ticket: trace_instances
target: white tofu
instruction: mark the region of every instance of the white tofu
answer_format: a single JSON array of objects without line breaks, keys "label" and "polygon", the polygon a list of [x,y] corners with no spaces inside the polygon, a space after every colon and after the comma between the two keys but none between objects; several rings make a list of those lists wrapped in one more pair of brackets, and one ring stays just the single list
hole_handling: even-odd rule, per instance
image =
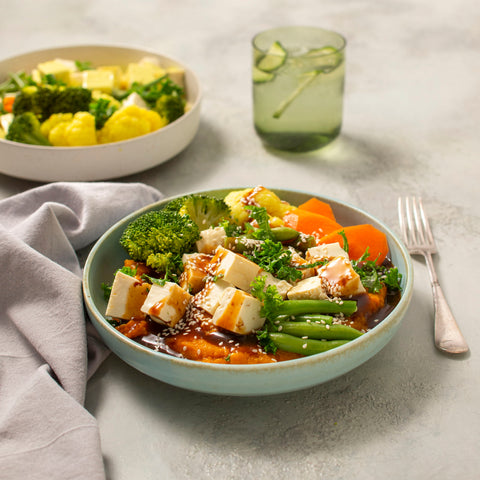
[{"label": "white tofu", "polygon": [[265,287],[272,285],[274,285],[281,296],[285,299],[287,295],[288,291],[292,290],[292,286],[288,281],[278,279],[268,272],[262,270],[259,276],[265,277]]},{"label": "white tofu", "polygon": [[335,243],[319,245],[308,249],[306,253],[306,259],[311,263],[318,261],[325,260],[331,260],[336,257],[343,257],[349,259],[348,253],[342,248],[338,242]]},{"label": "white tofu", "polygon": [[205,286],[206,280],[208,276],[207,268],[213,256],[200,253],[194,253],[192,254],[184,254],[182,257],[184,268],[179,280],[179,283],[182,288],[194,295],[201,291]]},{"label": "white tofu", "polygon": [[292,249],[291,252],[292,252],[291,261],[292,266],[293,266],[300,270],[302,274],[302,279],[305,279],[315,275],[317,271],[313,268],[303,268],[299,269],[299,267],[306,264],[310,264],[311,262],[306,260],[300,255]]},{"label": "white tofu", "polygon": [[213,228],[209,228],[200,232],[201,239],[196,242],[197,252],[209,254],[214,254],[217,247],[219,246],[223,246],[226,238],[226,234],[223,227],[217,227]]},{"label": "white tofu", "polygon": [[116,273],[106,311],[106,316],[125,320],[129,320],[133,318],[138,319],[144,319],[146,315],[140,310],[147,297],[150,286],[148,283],[142,283],[136,278],[119,271]]},{"label": "white tofu", "polygon": [[328,297],[327,292],[323,285],[322,279],[317,276],[313,276],[308,278],[304,279],[299,282],[288,291],[287,296],[289,300],[314,299],[314,300],[321,299],[327,299]]},{"label": "white tofu", "polygon": [[225,281],[230,283],[241,290],[248,291],[252,282],[261,270],[259,266],[242,256],[226,249],[226,248],[219,246],[216,250],[215,254],[211,262],[211,274],[214,276],[222,276],[221,278]]},{"label": "white tofu", "polygon": [[213,323],[217,326],[240,335],[249,334],[263,326],[265,319],[261,317],[260,313],[262,305],[260,301],[249,294],[241,290],[232,287],[226,290],[223,295],[220,304],[216,310],[212,320]]},{"label": "white tofu", "polygon": [[216,281],[208,281],[205,286],[198,294],[194,296],[194,300],[195,305],[201,308],[213,316],[220,303],[223,295],[228,288],[232,288],[232,284],[229,283],[221,279],[220,279]]},{"label": "white tofu", "polygon": [[141,309],[146,314],[150,316],[152,320],[171,327],[175,326],[185,313],[188,305],[190,303],[192,296],[178,285],[172,282],[166,282],[164,286],[153,284],[147,297]]},{"label": "white tofu", "polygon": [[184,75],[185,77],[185,70],[182,68],[174,66],[170,66],[172,67],[167,67],[166,70],[168,77],[175,83],[182,88],[185,88]]},{"label": "white tofu", "polygon": [[132,105],[135,105],[141,108],[145,109],[149,109],[148,105],[147,104],[139,94],[135,92],[134,92],[129,95],[122,101],[121,108],[122,109]]},{"label": "white tofu", "polygon": [[327,291],[330,296],[339,297],[346,297],[358,294],[365,293],[365,289],[362,284],[359,276],[354,270],[351,264],[351,262],[343,257],[337,257],[319,269],[318,275],[322,280],[322,282]]}]

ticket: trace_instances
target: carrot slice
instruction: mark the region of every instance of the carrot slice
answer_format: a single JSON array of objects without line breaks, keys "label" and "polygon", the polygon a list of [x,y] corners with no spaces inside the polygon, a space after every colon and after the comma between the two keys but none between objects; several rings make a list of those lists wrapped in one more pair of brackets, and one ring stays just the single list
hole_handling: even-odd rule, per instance
[{"label": "carrot slice", "polygon": [[318,239],[330,233],[342,228],[342,226],[327,216],[300,209],[297,209],[286,214],[283,218],[285,226],[292,228],[298,231],[313,236]]},{"label": "carrot slice", "polygon": [[300,209],[310,211],[310,212],[326,216],[336,222],[335,216],[331,207],[328,203],[322,201],[317,198],[313,197],[307,201],[297,207]]},{"label": "carrot slice", "polygon": [[369,254],[366,260],[375,260],[378,265],[382,264],[386,257],[389,250],[386,235],[382,232],[369,224],[361,224],[342,228],[328,234],[318,240],[318,244],[325,244],[338,242],[343,247],[344,244],[342,235],[339,232],[343,231],[347,239],[350,259],[359,260],[368,249]]}]

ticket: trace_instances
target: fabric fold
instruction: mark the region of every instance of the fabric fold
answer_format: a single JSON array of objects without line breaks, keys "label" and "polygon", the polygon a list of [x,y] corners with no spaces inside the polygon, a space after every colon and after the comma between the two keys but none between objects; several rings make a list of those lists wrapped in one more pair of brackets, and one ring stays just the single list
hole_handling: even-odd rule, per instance
[{"label": "fabric fold", "polygon": [[95,420],[83,406],[87,381],[108,353],[91,324],[86,320],[82,294],[82,271],[77,252],[89,246],[111,226],[127,214],[163,198],[162,194],[153,188],[140,183],[77,183],[57,182],[33,189],[0,201],[0,263],[4,272],[0,296],[0,396],[0,462],[4,478],[81,478],[100,479],[105,477],[98,428]]}]

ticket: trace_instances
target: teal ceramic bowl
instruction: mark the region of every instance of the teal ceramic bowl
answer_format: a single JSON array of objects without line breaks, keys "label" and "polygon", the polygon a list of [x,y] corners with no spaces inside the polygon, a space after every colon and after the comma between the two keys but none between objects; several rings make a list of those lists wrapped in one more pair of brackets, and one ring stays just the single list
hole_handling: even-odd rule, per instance
[{"label": "teal ceramic bowl", "polygon": [[[392,231],[379,221],[361,210],[334,199],[303,192],[272,189],[283,199],[296,206],[314,196],[330,203],[339,223],[345,226],[364,223],[370,223],[385,233],[388,238],[391,259],[402,275],[403,295],[395,309],[379,324],[369,332],[341,347],[316,355],[274,364],[248,365],[234,365],[212,364],[178,358],[154,351],[131,340],[116,331],[105,319],[106,302],[101,287],[102,282],[112,282],[113,272],[123,264],[126,254],[118,242],[121,234],[129,222],[146,211],[162,208],[171,198],[163,200],[131,214],[110,228],[95,244],[86,261],[83,280],[84,298],[89,317],[105,343],[118,357],[139,371],[163,382],[190,390],[220,395],[253,396],[275,394],[299,390],[329,381],[350,371],[367,361],[387,345],[397,331],[411,299],[413,287],[413,272],[410,257],[403,244]],[[231,189],[200,192],[224,197]]]}]

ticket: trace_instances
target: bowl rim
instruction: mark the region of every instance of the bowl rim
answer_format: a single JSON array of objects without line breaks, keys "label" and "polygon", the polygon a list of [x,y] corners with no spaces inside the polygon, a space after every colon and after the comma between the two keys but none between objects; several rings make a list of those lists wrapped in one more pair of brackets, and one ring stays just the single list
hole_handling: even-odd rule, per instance
[{"label": "bowl rim", "polygon": [[231,191],[249,188],[240,186],[222,189],[214,189],[195,191],[191,191],[177,195],[166,197],[154,203],[145,206],[124,217],[109,228],[95,243],[88,255],[84,267],[82,286],[85,304],[89,312],[96,320],[95,327],[99,326],[107,333],[113,335],[122,345],[139,353],[147,355],[155,359],[159,359],[179,367],[193,368],[216,371],[255,372],[262,372],[275,368],[275,370],[287,370],[307,364],[331,361],[346,351],[365,348],[371,341],[371,339],[392,328],[402,320],[409,305],[413,292],[413,267],[411,258],[404,244],[396,234],[380,220],[361,209],[341,200],[332,197],[295,189],[268,188],[278,194],[286,193],[310,195],[326,201],[338,204],[358,214],[362,215],[380,226],[388,236],[395,244],[405,264],[404,284],[401,297],[397,305],[381,322],[368,332],[346,344],[321,353],[281,362],[261,364],[221,364],[205,362],[176,357],[160,352],[155,351],[129,338],[117,331],[97,308],[93,300],[88,280],[91,267],[97,252],[109,236],[123,224],[127,223],[143,213],[184,195],[193,194],[205,194],[226,190]]},{"label": "bowl rim", "polygon": [[125,144],[137,142],[144,138],[163,132],[167,132],[178,125],[184,119],[194,114],[193,112],[198,109],[203,99],[203,89],[197,75],[188,65],[174,57],[138,46],[119,44],[87,44],[75,44],[44,48],[28,51],[5,58],[0,60],[0,68],[3,63],[11,62],[26,56],[46,54],[50,51],[57,51],[73,49],[101,49],[128,50],[158,57],[164,58],[184,68],[186,73],[192,78],[197,90],[197,95],[195,101],[191,104],[191,108],[176,120],[158,130],[136,137],[111,143],[83,146],[50,146],[25,144],[11,141],[4,138],[0,138],[0,145],[2,143],[19,148],[40,149],[47,151],[53,150],[56,152],[66,151],[70,152],[90,150],[98,150],[113,145],[120,147]]}]

